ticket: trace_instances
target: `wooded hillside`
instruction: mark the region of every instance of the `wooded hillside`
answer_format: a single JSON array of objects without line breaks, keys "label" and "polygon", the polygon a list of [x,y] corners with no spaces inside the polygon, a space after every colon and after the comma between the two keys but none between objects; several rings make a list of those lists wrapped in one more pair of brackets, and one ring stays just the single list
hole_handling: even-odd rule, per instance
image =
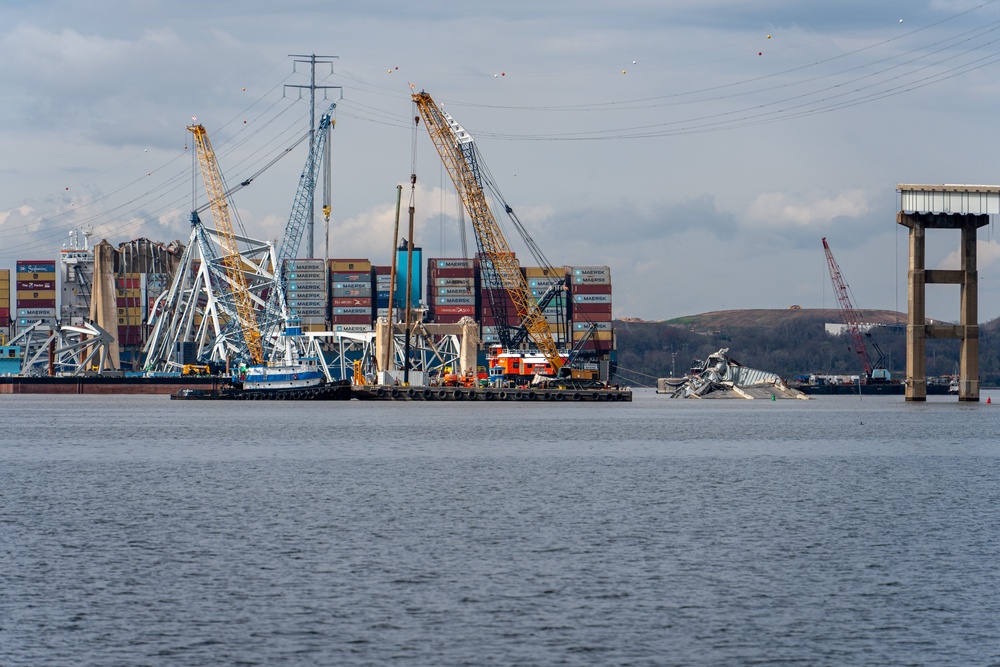
[{"label": "wooded hillside", "polygon": [[[717,311],[659,322],[617,321],[618,361],[622,377],[640,385],[641,376],[629,377],[628,370],[654,377],[670,377],[673,363],[676,376],[685,374],[693,359],[702,359],[721,348],[729,348],[729,355],[744,365],[779,374],[789,380],[799,375],[819,374],[860,374],[862,366],[848,335],[832,336],[825,333],[825,323],[843,323],[840,311],[833,309],[794,309],[790,310],[747,310]],[[892,311],[864,310],[862,314],[863,321],[882,324],[871,331],[871,337],[884,353],[887,367],[895,378],[905,376],[905,314]],[[1000,319],[980,325],[980,374],[984,385],[1000,385],[1000,323]],[[932,376],[956,374],[958,369],[959,345],[957,340],[927,340],[927,375]],[[876,355],[867,339],[873,361]]]}]

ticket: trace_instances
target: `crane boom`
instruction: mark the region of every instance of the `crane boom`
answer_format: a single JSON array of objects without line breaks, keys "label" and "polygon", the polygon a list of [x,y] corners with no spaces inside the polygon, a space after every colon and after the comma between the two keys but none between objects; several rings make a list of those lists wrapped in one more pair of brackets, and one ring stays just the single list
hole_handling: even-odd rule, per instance
[{"label": "crane boom", "polygon": [[847,285],[825,237],[822,239],[831,278],[839,303],[854,349],[861,359],[866,377],[870,378],[872,374],[872,363],[860,330],[860,317],[850,299]]},{"label": "crane boom", "polygon": [[243,271],[242,261],[232,224],[226,199],[226,192],[216,158],[204,126],[199,124],[187,127],[194,135],[199,163],[222,247],[225,253],[221,260],[229,280],[239,324],[251,362],[259,365],[263,359],[261,339],[245,275]]},{"label": "crane boom", "polygon": [[[283,271],[285,262],[294,258],[299,250],[303,233],[311,217],[313,197],[321,166],[325,165],[329,174],[329,164],[324,160],[330,129],[332,125],[332,113],[337,104],[331,104],[326,113],[322,115],[299,182],[289,219],[286,225],[281,243],[278,248],[272,289],[269,295],[265,313],[264,331],[266,340],[270,340],[270,334],[286,313],[285,291],[286,283]],[[329,202],[326,193],[324,199],[324,215],[329,216]]]},{"label": "crane boom", "polygon": [[451,123],[429,94],[423,91],[412,95],[432,141],[471,218],[479,245],[491,264],[490,269],[495,271],[503,287],[510,296],[529,336],[557,373],[563,364],[550,329],[543,313],[534,299],[512,251],[489,207],[475,168],[461,146],[472,141],[468,135],[457,137]]}]

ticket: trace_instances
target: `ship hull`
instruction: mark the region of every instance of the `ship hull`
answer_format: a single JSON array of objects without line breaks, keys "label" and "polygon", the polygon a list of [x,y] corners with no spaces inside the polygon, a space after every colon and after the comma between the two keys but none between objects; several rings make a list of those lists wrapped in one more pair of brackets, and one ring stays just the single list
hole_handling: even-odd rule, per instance
[{"label": "ship hull", "polygon": [[227,386],[217,389],[184,389],[172,394],[170,398],[174,400],[258,400],[333,401],[350,400],[352,397],[350,381],[306,387],[275,389],[244,389],[237,386]]}]

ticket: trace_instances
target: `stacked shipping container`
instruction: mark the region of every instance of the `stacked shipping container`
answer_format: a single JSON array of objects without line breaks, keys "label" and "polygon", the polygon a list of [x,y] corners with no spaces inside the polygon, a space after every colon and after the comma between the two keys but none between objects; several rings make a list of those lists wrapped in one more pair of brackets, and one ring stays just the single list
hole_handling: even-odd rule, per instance
[{"label": "stacked shipping container", "polygon": [[392,267],[388,265],[381,265],[379,266],[374,266],[372,272],[374,281],[373,285],[375,314],[375,318],[389,317],[389,303],[391,287],[392,271]]},{"label": "stacked shipping container", "polygon": [[574,345],[585,337],[592,324],[596,327],[581,349],[589,351],[609,351],[613,346],[612,313],[612,288],[610,266],[576,266],[567,268],[567,279],[570,290],[571,314]]},{"label": "stacked shipping container", "polygon": [[0,272],[0,337],[5,343],[11,336],[11,298],[10,269],[2,269]]},{"label": "stacked shipping container", "polygon": [[331,259],[329,263],[330,283],[332,287],[331,302],[331,330],[335,332],[357,333],[371,331],[373,327],[373,286],[371,261],[363,259]]},{"label": "stacked shipping container", "polygon": [[524,267],[523,272],[532,297],[537,302],[541,301],[550,288],[557,286],[560,280],[564,280],[564,287],[556,294],[542,310],[556,343],[561,344],[567,342],[568,311],[567,307],[568,303],[567,294],[565,287],[568,283],[561,269],[551,269],[544,267]]},{"label": "stacked shipping container", "polygon": [[[513,300],[501,284],[490,284],[491,260],[477,253],[476,262],[480,281],[479,302],[479,314],[482,337],[485,343],[497,342],[497,328],[499,324],[514,325],[520,322],[516,306]],[[494,309],[494,302],[505,315],[505,322],[498,322]]]},{"label": "stacked shipping container", "polygon": [[40,320],[53,326],[56,321],[56,269],[54,260],[18,260],[16,264],[15,290],[17,309],[17,326],[19,330]]},{"label": "stacked shipping container", "polygon": [[[287,302],[291,314],[300,318],[305,331],[331,330],[339,332],[371,332],[374,318],[389,315],[390,266],[374,267],[368,259],[332,259],[328,264],[319,259],[289,259],[284,268]],[[538,301],[561,276],[565,281],[566,291],[552,299],[543,312],[557,343],[571,347],[586,336],[592,322],[596,326],[582,350],[603,353],[613,348],[611,274],[608,266],[568,266],[554,271],[543,267],[524,267],[522,271],[532,296]],[[440,323],[456,323],[464,316],[480,320],[482,340],[487,344],[497,342],[496,321],[490,302],[491,295],[506,312],[508,326],[520,321],[513,301],[504,289],[487,284],[488,258],[431,258],[426,264],[428,320]],[[19,260],[13,282],[9,270],[0,271],[0,333],[16,334],[15,326],[27,326],[38,320],[55,323],[56,262],[47,260]],[[156,297],[169,287],[169,275],[132,273],[116,277],[119,343],[124,346],[140,346],[145,338],[143,332]],[[399,250],[400,269],[396,291],[397,307],[404,305],[406,249]],[[415,280],[413,302],[420,301],[421,265],[412,268]],[[11,289],[16,293],[17,309],[11,309]],[[415,264],[420,250],[415,248]]]},{"label": "stacked shipping container", "polygon": [[143,325],[145,321],[145,298],[141,273],[125,273],[115,277],[115,286],[118,322],[118,342],[120,346],[140,346],[143,342]]},{"label": "stacked shipping container", "polygon": [[290,316],[299,318],[303,331],[322,331],[326,329],[327,311],[327,275],[324,259],[288,259],[282,268],[286,287],[286,301]]},{"label": "stacked shipping container", "polygon": [[476,318],[476,273],[474,260],[458,258],[433,258],[428,260],[427,301],[429,309],[428,316],[431,321],[439,323],[455,323],[464,317]]}]

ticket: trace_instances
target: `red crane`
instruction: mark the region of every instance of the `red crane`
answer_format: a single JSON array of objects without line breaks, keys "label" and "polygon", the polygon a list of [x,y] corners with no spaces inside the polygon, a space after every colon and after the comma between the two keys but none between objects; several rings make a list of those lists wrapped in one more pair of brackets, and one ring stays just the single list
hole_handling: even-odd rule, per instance
[{"label": "red crane", "polygon": [[884,356],[878,346],[870,337],[870,332],[865,332],[878,356],[878,361],[873,365],[861,331],[860,315],[854,307],[850,299],[847,285],[825,237],[822,241],[826,256],[830,274],[833,284],[854,350],[861,358],[866,378],[871,380],[873,368],[882,372],[878,374],[880,380],[888,380],[888,374],[884,368]]}]

